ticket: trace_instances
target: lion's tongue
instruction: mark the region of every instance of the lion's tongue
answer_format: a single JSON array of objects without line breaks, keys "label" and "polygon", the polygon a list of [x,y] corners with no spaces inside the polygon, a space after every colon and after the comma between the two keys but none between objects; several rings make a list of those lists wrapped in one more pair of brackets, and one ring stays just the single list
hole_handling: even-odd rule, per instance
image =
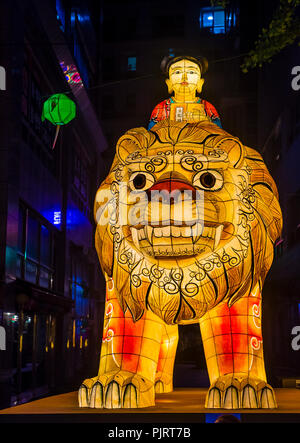
[{"label": "lion's tongue", "polygon": [[167,191],[170,193],[177,190],[178,191],[184,191],[186,190],[195,191],[195,188],[191,185],[182,181],[178,180],[163,180],[159,182],[158,182],[152,186],[149,190],[150,191]]}]

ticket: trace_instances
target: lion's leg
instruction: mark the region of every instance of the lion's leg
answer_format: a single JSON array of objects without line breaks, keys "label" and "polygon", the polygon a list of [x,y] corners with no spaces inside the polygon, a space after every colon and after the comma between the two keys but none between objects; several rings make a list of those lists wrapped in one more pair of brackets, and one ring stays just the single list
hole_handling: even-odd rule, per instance
[{"label": "lion's leg", "polygon": [[161,342],[157,370],[155,378],[155,392],[160,393],[165,393],[173,391],[173,372],[176,353],[178,341],[178,325],[164,325],[164,331]]},{"label": "lion's leg", "polygon": [[113,285],[113,280],[108,278],[103,336],[98,377],[85,380],[80,388],[79,395],[79,406],[114,408],[126,408],[147,407],[155,404],[155,394],[154,389],[155,377],[160,351],[162,336],[165,331],[164,324],[159,318],[150,311],[146,311],[140,320],[133,322],[132,317],[128,309],[124,315],[119,303]]},{"label": "lion's leg", "polygon": [[273,408],[277,406],[272,388],[267,384],[264,364],[261,327],[261,295],[258,285],[249,295],[240,299],[229,308],[227,302],[222,303],[207,313],[200,321],[200,325],[203,343],[209,375],[211,385],[206,400],[206,407],[211,408]]}]

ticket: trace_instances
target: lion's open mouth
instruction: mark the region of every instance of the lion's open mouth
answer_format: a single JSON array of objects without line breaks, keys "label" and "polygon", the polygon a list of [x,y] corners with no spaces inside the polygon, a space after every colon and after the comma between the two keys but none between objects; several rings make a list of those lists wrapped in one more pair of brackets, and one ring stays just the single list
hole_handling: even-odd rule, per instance
[{"label": "lion's open mouth", "polygon": [[130,235],[126,237],[133,242],[137,249],[142,251],[145,254],[154,257],[194,256],[207,251],[207,252],[216,250],[221,242],[228,239],[233,234],[233,227],[231,223],[225,223],[221,224],[215,223],[203,223],[198,222],[190,226],[186,225],[176,226],[178,225],[156,226],[149,225],[130,227]]}]

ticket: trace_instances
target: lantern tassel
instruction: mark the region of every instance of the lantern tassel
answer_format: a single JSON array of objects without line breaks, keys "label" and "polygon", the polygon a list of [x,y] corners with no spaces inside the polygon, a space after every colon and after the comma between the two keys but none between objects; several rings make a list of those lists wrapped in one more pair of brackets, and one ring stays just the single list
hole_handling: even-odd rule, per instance
[{"label": "lantern tassel", "polygon": [[58,136],[60,128],[60,125],[57,125],[56,129],[55,138],[52,146],[52,150],[53,150],[56,144],[56,143]]}]

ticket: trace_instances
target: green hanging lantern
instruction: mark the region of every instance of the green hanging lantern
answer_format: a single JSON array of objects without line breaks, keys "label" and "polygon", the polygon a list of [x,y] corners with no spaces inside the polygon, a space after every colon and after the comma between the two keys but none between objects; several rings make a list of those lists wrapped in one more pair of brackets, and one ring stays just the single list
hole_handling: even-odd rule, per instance
[{"label": "green hanging lantern", "polygon": [[75,118],[76,114],[76,106],[74,102],[68,97],[64,94],[55,94],[45,101],[43,105],[43,110],[41,119],[45,122],[45,118],[53,124],[57,126],[56,131],[55,139],[52,148],[53,149],[56,143],[60,127],[68,123]]}]

